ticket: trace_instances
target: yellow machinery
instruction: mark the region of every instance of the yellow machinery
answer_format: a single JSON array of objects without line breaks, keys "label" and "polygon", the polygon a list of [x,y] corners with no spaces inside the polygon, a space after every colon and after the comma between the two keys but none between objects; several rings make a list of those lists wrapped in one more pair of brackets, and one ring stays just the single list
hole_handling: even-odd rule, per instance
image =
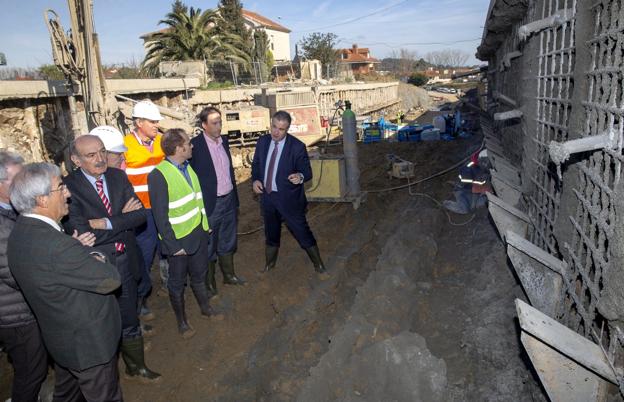
[{"label": "yellow machinery", "polygon": [[309,201],[336,201],[344,199],[346,192],[346,184],[345,161],[343,156],[332,156],[312,157],[310,158],[313,178],[306,185],[306,196]]},{"label": "yellow machinery", "polygon": [[231,145],[238,146],[243,146],[255,144],[260,136],[268,133],[270,129],[270,120],[269,109],[259,106],[244,106],[235,110],[227,109],[222,109],[222,121],[223,125],[222,130],[222,134],[227,134]]}]

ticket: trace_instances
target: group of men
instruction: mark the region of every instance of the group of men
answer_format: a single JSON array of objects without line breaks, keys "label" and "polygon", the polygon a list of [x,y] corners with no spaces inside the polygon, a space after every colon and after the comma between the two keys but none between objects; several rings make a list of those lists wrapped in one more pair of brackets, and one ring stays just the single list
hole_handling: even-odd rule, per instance
[{"label": "group of men", "polygon": [[[146,382],[158,382],[162,376],[147,367],[144,354],[146,347],[143,337],[154,330],[140,323],[154,317],[146,302],[151,289],[150,270],[156,255],[165,256],[168,263],[161,272],[181,336],[187,340],[196,333],[186,317],[184,290],[188,282],[204,318],[221,317],[210,305],[210,298],[217,294],[216,267],[218,261],[225,284],[241,285],[246,282],[234,272],[234,257],[237,247],[238,194],[227,137],[221,135],[221,112],[213,107],[204,108],[197,118],[203,133],[192,138],[181,129],[172,129],[160,134],[157,123],[162,119],[157,106],[148,101],[140,101],[133,108],[134,130],[125,136],[113,127],[101,126],[74,140],[70,146],[71,159],[76,168],[63,178],[58,167],[45,163],[25,164],[21,156],[0,150],[0,341],[15,367],[11,402],[36,401],[48,368],[48,353],[55,364],[54,401],[122,401],[117,369],[118,352],[126,365],[125,377]],[[313,177],[305,145],[287,132],[292,119],[288,113],[279,110],[272,118],[270,135],[259,138],[252,164],[252,189],[259,195],[266,239],[264,272],[276,267],[283,221],[309,256],[321,280],[328,276],[314,237],[305,217],[306,199],[303,184]]]}]

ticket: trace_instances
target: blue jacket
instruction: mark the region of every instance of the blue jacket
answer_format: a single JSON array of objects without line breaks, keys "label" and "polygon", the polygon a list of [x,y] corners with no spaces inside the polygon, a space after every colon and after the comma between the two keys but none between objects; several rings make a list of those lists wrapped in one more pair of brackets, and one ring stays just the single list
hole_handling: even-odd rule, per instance
[{"label": "blue jacket", "polygon": [[[293,173],[302,173],[306,182],[312,178],[312,171],[308,155],[305,144],[298,139],[288,133],[285,138],[285,142],[277,168],[276,177],[276,182],[278,190],[277,194],[281,204],[286,210],[295,213],[304,212],[307,205],[304,186],[302,184],[294,185],[288,180],[288,176]],[[268,152],[271,141],[271,135],[265,135],[260,138],[257,143],[252,164],[252,182],[258,180],[264,183],[265,169],[268,157]]]}]

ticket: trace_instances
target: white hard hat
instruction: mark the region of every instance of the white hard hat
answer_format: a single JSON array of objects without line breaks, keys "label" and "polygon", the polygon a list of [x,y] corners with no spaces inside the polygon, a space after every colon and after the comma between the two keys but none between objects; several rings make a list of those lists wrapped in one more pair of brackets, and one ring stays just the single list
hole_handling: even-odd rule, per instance
[{"label": "white hard hat", "polygon": [[119,130],[114,127],[110,126],[99,126],[91,130],[90,134],[99,137],[103,143],[107,151],[122,153],[120,152],[126,152],[127,148],[124,143],[124,139],[122,134]]},{"label": "white hard hat", "polygon": [[158,108],[155,104],[148,100],[137,102],[134,106],[132,114],[132,118],[142,118],[154,121],[158,121],[163,120]]}]

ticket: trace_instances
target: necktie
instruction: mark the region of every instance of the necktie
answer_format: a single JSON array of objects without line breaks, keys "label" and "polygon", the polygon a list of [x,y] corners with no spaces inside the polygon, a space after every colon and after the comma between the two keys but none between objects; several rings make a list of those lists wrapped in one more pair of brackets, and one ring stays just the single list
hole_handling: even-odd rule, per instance
[{"label": "necktie", "polygon": [[[106,209],[109,216],[112,216],[112,209],[109,200],[104,191],[103,186],[103,179],[97,179],[95,183],[96,185],[96,190]],[[116,241],[115,246],[116,251],[122,253],[125,249],[125,245]]]},{"label": "necktie", "polygon": [[267,193],[271,193],[273,191],[272,186],[275,164],[277,156],[278,150],[278,142],[274,141],[274,148],[272,153],[271,156],[269,164],[265,186],[266,191]]}]

